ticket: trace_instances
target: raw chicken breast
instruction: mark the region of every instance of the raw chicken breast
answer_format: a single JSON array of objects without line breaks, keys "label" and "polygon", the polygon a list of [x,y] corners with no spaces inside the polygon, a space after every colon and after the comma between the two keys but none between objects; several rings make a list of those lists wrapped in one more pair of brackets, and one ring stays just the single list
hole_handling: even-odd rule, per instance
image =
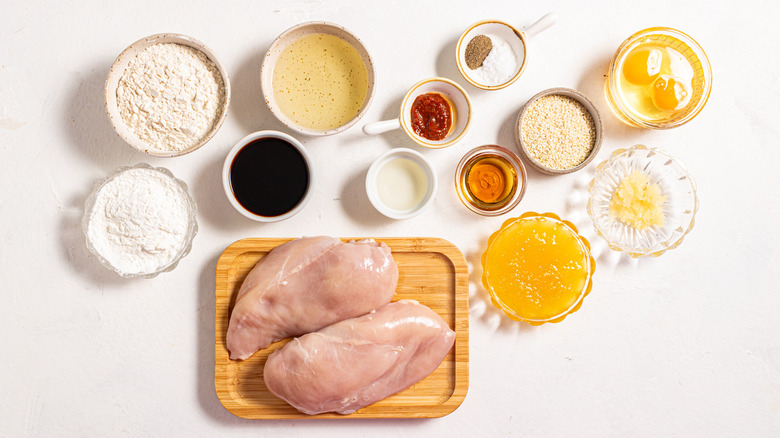
[{"label": "raw chicken breast", "polygon": [[440,316],[427,307],[413,300],[402,300],[387,305],[376,311],[364,316],[336,323],[321,330],[292,340],[282,348],[269,356],[264,369],[264,381],[271,392],[305,414],[312,415],[325,412],[348,414],[407,388],[432,373],[440,364],[454,343],[455,333]]},{"label": "raw chicken breast", "polygon": [[293,240],[275,248],[252,269],[240,287],[230,319],[225,343],[232,359],[246,359],[259,350],[280,339],[315,331],[335,322],[365,314],[390,302],[398,282],[398,270],[388,245],[371,240],[343,243],[338,239],[330,237],[312,237]]}]

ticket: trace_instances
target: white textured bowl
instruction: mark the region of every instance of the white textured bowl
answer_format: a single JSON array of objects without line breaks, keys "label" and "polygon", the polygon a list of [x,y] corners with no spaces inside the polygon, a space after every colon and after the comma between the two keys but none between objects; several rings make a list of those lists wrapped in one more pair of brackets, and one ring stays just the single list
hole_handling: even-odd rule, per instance
[{"label": "white textured bowl", "polygon": [[[338,24],[322,21],[313,21],[299,24],[285,31],[275,39],[265,56],[261,68],[260,75],[261,87],[266,103],[273,114],[286,126],[302,134],[313,136],[325,136],[335,134],[344,131],[357,123],[367,111],[373,99],[375,88],[375,72],[372,59],[367,49],[363,43],[355,34]],[[333,35],[349,43],[358,53],[361,57],[365,66],[368,80],[368,87],[364,101],[357,115],[346,123],[336,128],[325,130],[317,130],[304,127],[296,123],[284,114],[276,103],[273,88],[273,74],[278,58],[290,44],[305,35],[321,33]]]},{"label": "white textured bowl", "polygon": [[[370,167],[367,174],[366,181],[366,189],[367,195],[371,203],[379,212],[388,217],[394,219],[406,219],[411,218],[420,214],[433,202],[438,187],[436,173],[432,165],[423,155],[416,151],[404,148],[397,148],[386,152],[376,159]],[[377,177],[380,170],[387,164],[393,160],[401,158],[410,159],[421,167],[426,176],[427,184],[426,192],[422,200],[413,208],[406,210],[397,210],[385,204],[379,195]]]},{"label": "white textured bowl", "polygon": [[[220,128],[227,114],[231,96],[229,77],[213,51],[200,41],[187,35],[172,33],[164,33],[149,36],[134,42],[119,55],[112,65],[108,75],[105,87],[105,103],[108,116],[117,134],[127,143],[134,148],[149,155],[157,157],[176,157],[195,151],[207,143],[216,133]],[[139,53],[151,46],[166,43],[175,43],[193,48],[203,53],[216,67],[223,82],[224,94],[220,112],[211,131],[199,142],[190,148],[180,151],[168,151],[157,149],[149,145],[128,128],[120,114],[117,104],[117,90],[119,83],[129,64]]]},{"label": "white textured bowl", "polygon": [[[265,130],[252,133],[243,138],[231,149],[226,158],[223,167],[222,177],[223,187],[227,197],[232,206],[240,213],[247,218],[260,222],[278,222],[289,218],[297,214],[308,204],[314,193],[315,175],[311,157],[301,143],[293,137],[285,133],[271,130]],[[232,188],[231,179],[231,169],[233,161],[237,154],[247,145],[256,140],[263,138],[275,138],[283,140],[295,147],[302,156],[307,166],[309,177],[308,185],[304,196],[293,209],[283,214],[275,216],[264,216],[258,215],[248,210],[237,200]]]}]

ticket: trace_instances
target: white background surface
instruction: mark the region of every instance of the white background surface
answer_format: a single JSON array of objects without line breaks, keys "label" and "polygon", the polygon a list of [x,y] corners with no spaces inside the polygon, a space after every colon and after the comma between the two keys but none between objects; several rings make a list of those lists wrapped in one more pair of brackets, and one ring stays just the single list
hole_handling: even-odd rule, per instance
[{"label": "white background surface", "polygon": [[[340,436],[344,434],[465,436],[780,436],[780,327],[778,197],[779,38],[774,2],[583,2],[562,0],[547,2],[436,1],[323,2],[317,1],[228,2],[3,2],[0,15],[0,144],[3,162],[0,183],[2,298],[0,302],[0,436]],[[427,236],[447,238],[462,250],[471,266],[469,392],[461,407],[449,416],[431,420],[249,421],[234,417],[219,404],[213,385],[214,268],[223,248],[244,237],[315,236]],[[309,20],[330,20],[353,30],[371,50],[378,74],[376,95],[365,122],[394,117],[406,88],[420,79],[438,75],[454,79],[469,91],[475,108],[472,129],[461,143],[444,150],[423,150],[399,132],[368,138],[356,127],[330,138],[300,138],[311,153],[320,179],[313,200],[301,214],[280,224],[262,225],[241,217],[226,201],[219,177],[228,148],[248,133],[262,129],[285,130],[264,105],[258,79],[262,57],[274,38],[290,26]],[[234,97],[225,124],[210,144],[188,156],[154,160],[130,148],[114,133],[103,110],[103,86],[110,64],[125,47],[141,37],[162,32],[182,32],[206,42],[217,54],[230,74]],[[530,170],[526,197],[510,214],[497,218],[478,217],[460,204],[451,181],[459,158],[474,146],[492,143],[513,147],[512,124],[524,101],[541,90],[558,86],[577,88],[590,97],[601,112],[606,136],[598,158],[585,170],[569,176],[547,177]],[[150,280],[125,280],[106,270],[87,252],[79,225],[85,200],[95,182],[116,168],[142,162],[166,167],[188,183],[199,207],[199,230],[192,251],[174,271]],[[507,320],[488,304],[478,280],[478,260],[489,235],[506,219],[530,210],[554,212],[576,223],[592,242],[597,261],[593,290],[579,311],[561,323],[534,327]],[[631,260],[610,251],[593,233],[585,212],[582,191],[596,165],[615,149],[639,143],[664,148],[684,162],[698,183],[701,206],[693,230],[680,247],[656,259]],[[654,132],[623,126],[611,113],[602,94],[608,61],[622,40],[642,28],[665,25],[693,35],[708,53],[714,72],[714,89],[705,110],[689,124],[672,130]],[[517,83],[499,92],[477,91],[457,74],[453,48],[462,30],[479,19],[498,18],[524,28],[549,11],[557,12],[560,22],[531,41],[527,70]],[[385,219],[368,204],[363,179],[372,160],[392,147],[411,147],[425,154],[438,168],[440,189],[433,207],[407,222]]]}]

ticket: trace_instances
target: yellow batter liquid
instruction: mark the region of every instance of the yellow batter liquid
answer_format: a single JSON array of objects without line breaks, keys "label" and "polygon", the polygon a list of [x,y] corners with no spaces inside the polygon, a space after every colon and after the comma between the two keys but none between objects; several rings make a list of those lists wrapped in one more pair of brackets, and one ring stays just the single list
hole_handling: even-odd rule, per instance
[{"label": "yellow batter liquid", "polygon": [[347,123],[359,113],[367,94],[368,86],[367,70],[360,55],[354,47],[341,38],[327,34],[311,34],[302,37],[290,44],[279,56],[273,74],[274,99],[281,111],[295,123],[306,128],[318,130],[334,129]]},{"label": "yellow batter liquid", "polygon": [[588,280],[589,256],[578,236],[569,228],[561,223],[541,217],[532,217],[517,220],[502,231],[490,245],[484,267],[487,280],[501,306],[523,319],[544,320],[562,314],[574,305],[583,291]]}]

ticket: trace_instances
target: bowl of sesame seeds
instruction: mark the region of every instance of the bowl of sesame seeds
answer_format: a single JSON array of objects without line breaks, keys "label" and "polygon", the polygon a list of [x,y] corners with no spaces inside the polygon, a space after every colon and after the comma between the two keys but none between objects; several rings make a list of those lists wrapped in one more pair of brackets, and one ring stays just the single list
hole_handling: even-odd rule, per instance
[{"label": "bowl of sesame seeds", "polygon": [[587,97],[578,91],[567,88],[551,88],[535,95],[526,103],[519,113],[515,128],[515,137],[520,155],[529,166],[544,174],[553,175],[567,174],[581,169],[588,165],[597,154],[602,142],[602,124],[598,110]]}]

